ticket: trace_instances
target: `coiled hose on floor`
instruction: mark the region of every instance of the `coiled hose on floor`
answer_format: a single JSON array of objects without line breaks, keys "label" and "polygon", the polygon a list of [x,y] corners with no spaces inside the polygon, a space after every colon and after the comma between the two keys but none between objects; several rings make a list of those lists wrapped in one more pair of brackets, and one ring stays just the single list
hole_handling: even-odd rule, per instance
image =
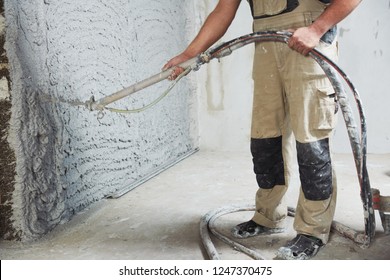
[{"label": "coiled hose on floor", "polygon": [[[332,84],[336,94],[345,122],[355,162],[360,188],[360,194],[363,205],[364,215],[365,233],[360,233],[342,224],[335,221],[332,224],[332,228],[342,235],[352,240],[363,247],[369,246],[375,234],[375,217],[374,210],[372,206],[372,195],[366,163],[367,151],[367,132],[366,121],[364,112],[359,94],[352,82],[343,70],[331,60],[314,48],[309,54],[322,68]],[[210,232],[216,237],[240,251],[247,254],[255,259],[265,259],[257,252],[253,251],[221,234],[215,228],[214,223],[217,218],[223,215],[239,211],[255,211],[254,206],[248,205],[242,206],[230,206],[211,211],[202,217],[200,225],[200,232],[203,244],[208,254],[211,259],[219,259],[218,253],[211,240]],[[216,58],[220,58],[229,55],[235,50],[251,43],[274,42],[288,43],[291,33],[287,32],[270,32],[258,32],[249,34],[230,41],[213,48],[204,54],[205,58],[199,57],[206,62]],[[360,132],[356,123],[345,91],[342,83],[339,77],[343,79],[352,92],[356,103],[360,120]],[[289,216],[295,216],[295,209],[289,207],[288,212]]]}]

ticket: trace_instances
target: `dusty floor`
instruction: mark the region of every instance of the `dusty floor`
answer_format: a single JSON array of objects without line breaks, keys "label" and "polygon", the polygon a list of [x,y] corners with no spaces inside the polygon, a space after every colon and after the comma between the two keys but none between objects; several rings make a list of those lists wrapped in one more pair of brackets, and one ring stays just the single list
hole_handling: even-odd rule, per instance
[{"label": "dusty floor", "polygon": [[[43,239],[32,243],[24,243],[0,241],[0,259],[5,260],[59,260],[158,260],[200,260],[208,258],[201,241],[199,230],[199,224],[202,216],[212,210],[233,205],[251,204],[257,188],[253,176],[250,155],[246,153],[199,152],[190,157],[118,199],[104,200],[78,215],[70,222],[60,226]],[[339,187],[338,203],[335,220],[362,232],[364,220],[355,166],[350,155],[336,155],[334,162],[338,173]],[[328,260],[390,259],[390,235],[385,235],[377,212],[377,224],[376,237],[369,249],[362,249],[351,241],[333,233],[329,244],[319,252],[315,259]],[[292,226],[292,218],[288,218],[286,232],[266,237],[255,237],[241,242],[246,246],[258,251],[268,259],[274,259],[277,248],[295,235]],[[368,164],[371,186],[380,189],[382,195],[390,195],[390,155],[369,155]],[[229,234],[230,228],[236,224],[250,218],[252,212],[244,211],[223,216],[216,222],[220,231]],[[218,240],[213,240],[222,260],[245,260],[250,258]],[[294,185],[289,191],[287,198],[290,206],[295,207],[298,179],[294,178]]]}]

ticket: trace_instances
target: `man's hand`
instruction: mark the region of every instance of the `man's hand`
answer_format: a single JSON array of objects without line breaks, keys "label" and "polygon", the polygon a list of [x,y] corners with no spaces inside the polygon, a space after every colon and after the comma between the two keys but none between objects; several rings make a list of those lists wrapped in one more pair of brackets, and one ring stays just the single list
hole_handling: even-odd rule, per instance
[{"label": "man's hand", "polygon": [[303,55],[307,56],[310,51],[312,50],[319,44],[322,34],[320,34],[311,27],[309,26],[310,27],[305,27],[299,28],[294,31],[288,30],[293,33],[288,42],[288,46],[292,49],[302,54]]},{"label": "man's hand", "polygon": [[168,61],[164,66],[162,70],[167,70],[172,68],[172,72],[168,79],[173,80],[185,70],[177,66],[177,65],[207,50],[210,46],[214,44],[223,36],[233,20],[240,4],[242,0],[219,0],[216,6],[207,18],[201,29],[195,38],[184,52]]},{"label": "man's hand", "polygon": [[289,47],[298,52],[304,55],[306,55],[314,48],[318,45],[321,37],[331,28],[337,24],[345,18],[359,5],[362,0],[332,0],[331,2],[324,11],[311,25],[307,27],[299,28],[293,32],[293,34],[288,43]]},{"label": "man's hand", "polygon": [[165,71],[171,69],[171,74],[168,78],[168,80],[175,80],[184,70],[183,68],[176,66],[192,58],[184,53],[181,53],[181,54],[171,59],[163,66],[162,70]]}]

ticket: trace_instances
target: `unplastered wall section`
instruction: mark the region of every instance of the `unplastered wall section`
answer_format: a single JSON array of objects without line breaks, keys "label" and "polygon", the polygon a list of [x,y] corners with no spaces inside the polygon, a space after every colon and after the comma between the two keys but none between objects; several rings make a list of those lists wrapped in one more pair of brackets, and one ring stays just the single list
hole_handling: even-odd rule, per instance
[{"label": "unplastered wall section", "polygon": [[[93,0],[52,0],[20,1],[6,0],[5,7],[7,30],[6,48],[11,68],[12,92],[12,113],[8,141],[16,156],[15,189],[12,194],[12,214],[9,231],[3,238],[12,239],[30,239],[40,237],[84,208],[105,197],[124,193],[160,171],[194,152],[197,148],[197,131],[196,96],[193,91],[194,85],[190,77],[183,79],[165,99],[151,109],[135,114],[122,114],[107,112],[102,116],[76,104],[89,100],[93,96],[98,99],[103,97],[159,72],[167,59],[180,52],[194,35],[193,1],[159,0],[117,0],[113,1]],[[165,81],[112,104],[109,106],[124,109],[131,109],[145,106],[160,96],[170,83]]]},{"label": "unplastered wall section", "polygon": [[4,49],[5,37],[5,22],[3,5],[3,1],[0,1],[0,236],[3,236],[7,232],[6,228],[8,227],[10,218],[12,215],[12,193],[14,189],[15,165],[15,157],[14,152],[11,148],[7,140],[10,125],[11,107],[9,88],[10,81],[9,76],[8,58]]},{"label": "unplastered wall section", "polygon": [[[390,96],[388,92],[390,84],[388,65],[390,61],[389,54],[390,34],[390,0],[376,0],[374,1],[363,1],[357,9],[347,18],[339,24],[339,50],[340,54],[339,65],[348,75],[360,93],[367,120],[368,134],[368,152],[380,154],[390,153],[390,111],[388,107]],[[251,73],[253,57],[253,46],[249,45],[218,61],[214,61],[199,71],[199,83],[198,87],[200,99],[200,146],[202,150],[232,151],[249,152],[250,131],[252,104],[252,80]],[[239,10],[231,26],[221,41],[228,41],[245,34],[252,32],[251,25],[251,14],[247,1],[242,1]],[[334,147],[336,153],[351,153],[351,149],[341,113],[339,123],[335,133]],[[199,20],[201,24],[219,0],[199,0],[196,7]],[[348,90],[352,109],[356,108],[354,98]],[[358,123],[360,118],[356,113],[355,117]]]},{"label": "unplastered wall section", "polygon": [[[248,151],[248,144],[250,137],[250,129],[253,82],[252,77],[252,62],[254,46],[249,45],[245,47],[237,50],[229,56],[223,58],[219,60],[213,60],[206,66],[201,68],[198,72],[198,85],[197,89],[200,102],[199,107],[200,139],[200,146],[202,150],[223,151]],[[252,22],[250,9],[247,1],[241,1],[241,3],[234,20],[224,36],[216,44],[229,41],[238,37],[252,32]],[[197,30],[199,30],[207,17],[217,4],[219,0],[196,0]]]}]

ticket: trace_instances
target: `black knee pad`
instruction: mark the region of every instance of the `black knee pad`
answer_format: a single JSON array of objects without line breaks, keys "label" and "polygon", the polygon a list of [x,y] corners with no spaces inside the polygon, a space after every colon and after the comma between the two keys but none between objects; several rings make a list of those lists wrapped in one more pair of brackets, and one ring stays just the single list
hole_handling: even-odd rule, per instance
[{"label": "black knee pad", "polygon": [[284,168],[284,163],[282,153],[282,137],[276,137],[278,138],[256,139],[251,138],[251,152],[253,157],[254,171],[259,188],[270,189],[277,185],[285,185]]},{"label": "black knee pad", "polygon": [[297,150],[300,178],[303,192],[306,199],[316,201],[325,200],[331,197],[332,191],[332,171],[329,147],[329,139],[324,139],[322,140],[310,143],[301,143],[297,142]]}]

